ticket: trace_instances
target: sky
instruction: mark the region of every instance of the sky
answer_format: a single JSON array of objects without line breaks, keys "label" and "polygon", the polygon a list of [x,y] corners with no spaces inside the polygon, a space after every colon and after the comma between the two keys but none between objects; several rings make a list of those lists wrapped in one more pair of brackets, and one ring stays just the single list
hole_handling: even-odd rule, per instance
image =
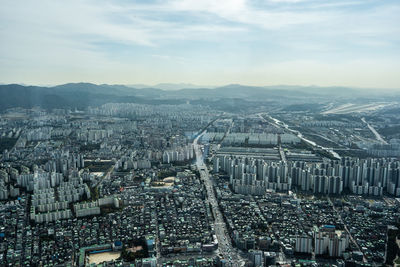
[{"label": "sky", "polygon": [[152,1],[118,0],[113,1],[97,0],[71,0],[65,1],[43,0],[0,0],[0,83],[19,83],[39,85],[61,84],[71,82],[85,82],[119,84],[189,83],[200,85],[223,85],[235,83],[250,85],[288,85],[347,86],[363,88],[400,88],[400,0],[341,0],[337,1],[313,0],[173,0]]}]

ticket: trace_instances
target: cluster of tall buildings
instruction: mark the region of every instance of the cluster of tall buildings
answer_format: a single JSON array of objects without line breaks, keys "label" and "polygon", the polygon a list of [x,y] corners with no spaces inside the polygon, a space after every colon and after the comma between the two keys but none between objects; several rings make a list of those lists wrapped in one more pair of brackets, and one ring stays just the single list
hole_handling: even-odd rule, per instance
[{"label": "cluster of tall buildings", "polygon": [[104,206],[112,206],[115,208],[119,208],[119,202],[118,198],[110,197],[104,197],[92,202],[78,203],[74,204],[74,211],[76,215],[76,217],[82,217],[94,215],[99,215],[101,212],[101,207]]},{"label": "cluster of tall buildings", "polygon": [[112,136],[113,134],[113,130],[111,129],[84,129],[76,132],[77,135],[77,139],[81,141],[92,142],[97,142],[103,140]]},{"label": "cluster of tall buildings", "polygon": [[68,175],[69,170],[77,170],[83,168],[84,168],[85,164],[84,163],[84,155],[81,153],[72,153],[67,150],[61,150],[63,151],[58,151],[54,153],[52,153],[51,157],[48,162],[45,163],[43,168],[48,172],[54,172],[61,173],[64,175]]},{"label": "cluster of tall buildings", "polygon": [[165,163],[178,162],[182,162],[193,159],[194,157],[194,149],[192,144],[188,144],[188,145],[180,147],[179,148],[166,151],[164,151],[162,158],[162,162]]},{"label": "cluster of tall buildings", "polygon": [[342,257],[343,254],[349,246],[349,236],[346,232],[340,231],[335,231],[335,227],[330,225],[326,225],[316,229],[312,234],[314,236],[307,235],[297,236],[295,239],[295,252],[309,254],[313,252],[317,255],[328,255],[331,257]]},{"label": "cluster of tall buildings", "polygon": [[32,141],[47,140],[51,139],[52,127],[42,127],[40,128],[32,129],[25,134],[25,137],[27,141]]},{"label": "cluster of tall buildings", "polygon": [[286,144],[296,144],[300,143],[300,139],[296,135],[289,133],[275,134],[277,133],[229,133],[227,134],[219,132],[211,132],[206,134],[204,138],[213,142],[220,142],[224,145],[242,145],[246,144],[252,146],[259,145],[263,146],[268,145],[278,145],[279,143]]},{"label": "cluster of tall buildings", "polygon": [[400,144],[399,139],[395,140],[391,140],[389,144],[375,144],[371,146],[367,149],[367,153],[374,156],[379,157],[399,157],[400,155]]},{"label": "cluster of tall buildings", "polygon": [[153,105],[130,103],[108,103],[98,107],[88,107],[88,113],[94,115],[98,115],[120,117],[158,117],[167,115],[171,118],[176,118],[183,117],[186,115],[197,114],[198,116],[206,113],[210,108],[206,106],[186,104],[174,105]]},{"label": "cluster of tall buildings", "polygon": [[224,155],[213,157],[213,173],[224,172],[230,177],[230,183],[236,193],[256,195],[263,195],[267,189],[282,190],[290,190],[293,186],[304,191],[311,191],[317,194],[342,194],[344,190],[361,195],[366,195],[381,196],[383,192],[387,192],[392,195],[400,196],[400,161],[392,159],[370,159],[344,158],[339,161],[330,161],[319,163],[312,163],[301,161],[268,161],[242,156],[230,156]]},{"label": "cluster of tall buildings", "polygon": [[115,165],[117,169],[129,170],[130,169],[147,169],[151,168],[151,161],[148,159],[139,159],[127,156],[123,156],[125,157],[122,157],[118,160],[117,161]]},{"label": "cluster of tall buildings", "polygon": [[[90,198],[90,190],[86,183],[83,183],[82,177],[69,177],[69,181],[63,181],[61,173],[54,175],[54,173],[50,174],[44,173],[41,174],[33,173],[33,193],[31,196],[31,202],[30,219],[38,223],[54,221],[62,219],[68,219],[72,217],[72,212],[69,207],[69,203],[77,202],[85,198]],[[57,183],[53,183],[55,176],[60,178]],[[31,176],[24,175],[21,177],[29,177]],[[24,186],[23,182],[20,186]],[[22,181],[26,182],[24,178]]]}]

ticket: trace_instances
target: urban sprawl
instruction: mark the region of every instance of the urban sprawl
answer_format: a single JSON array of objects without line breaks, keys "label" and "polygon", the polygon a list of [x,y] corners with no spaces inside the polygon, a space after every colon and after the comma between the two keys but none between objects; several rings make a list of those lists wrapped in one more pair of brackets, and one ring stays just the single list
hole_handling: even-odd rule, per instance
[{"label": "urban sprawl", "polygon": [[392,265],[397,259],[400,206],[400,135],[385,128],[396,116],[385,115],[385,120],[380,121],[358,112],[352,115],[332,112],[316,113],[282,111],[226,112],[207,106],[188,103],[176,105],[155,105],[123,103],[111,103],[82,110],[55,109],[51,110],[12,108],[0,115],[0,139],[1,151],[0,174],[0,266],[339,266],[373,266]]}]

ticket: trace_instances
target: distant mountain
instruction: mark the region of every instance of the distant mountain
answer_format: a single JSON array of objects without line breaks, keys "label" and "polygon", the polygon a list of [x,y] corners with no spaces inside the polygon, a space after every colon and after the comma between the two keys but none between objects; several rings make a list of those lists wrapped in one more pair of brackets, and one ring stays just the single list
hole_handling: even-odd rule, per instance
[{"label": "distant mountain", "polygon": [[[337,99],[350,98],[361,99],[362,92],[354,89],[342,87],[318,87],[312,86],[308,87],[300,86],[268,86],[264,87],[252,86],[246,86],[238,84],[232,84],[216,88],[188,88],[176,90],[165,90],[155,87],[150,87],[142,89],[135,88],[123,85],[112,85],[104,84],[98,85],[90,83],[70,83],[51,87],[31,86],[25,86],[16,84],[0,85],[0,110],[4,110],[8,108],[17,107],[30,108],[34,106],[40,106],[47,109],[58,108],[78,108],[82,109],[91,106],[96,106],[111,102],[125,102],[155,104],[162,104],[164,103],[175,104],[185,103],[188,99],[194,103],[200,103],[214,106],[225,102],[232,106],[241,101],[256,102],[261,104],[275,102],[281,105],[289,105],[307,103],[316,103]],[[184,87],[188,84],[180,84]],[[233,101],[227,102],[228,98]],[[169,86],[164,84],[164,88]]]},{"label": "distant mountain", "polygon": [[52,87],[24,86],[16,84],[0,85],[0,110],[17,107],[27,108],[31,108],[35,106],[39,106],[46,109],[61,108],[76,108],[83,109],[89,106],[96,106],[111,102],[127,102],[153,104],[175,104],[184,103],[184,100],[160,99],[160,93],[163,91],[159,89],[147,89],[145,90],[132,88],[121,85],[97,85],[89,83],[71,83]]},{"label": "distant mountain", "polygon": [[228,85],[211,89],[207,88],[199,89],[185,89],[169,92],[168,93],[168,97],[185,97],[191,99],[202,98],[206,99],[225,98],[238,98],[252,100],[269,100],[273,99],[277,100],[281,99],[281,100],[290,98],[291,99],[300,99],[305,98],[309,99],[316,96],[321,96],[320,94],[310,93],[305,90],[298,90],[298,88],[292,88],[290,89],[278,87],[268,87],[248,86],[237,84]]},{"label": "distant mountain", "polygon": [[188,83],[160,83],[153,86],[150,85],[140,84],[127,85],[127,86],[140,89],[155,88],[157,88],[163,90],[169,90],[169,91],[185,89],[202,89],[206,87],[207,88],[215,88],[215,86],[201,86]]},{"label": "distant mountain", "polygon": [[326,95],[348,95],[346,96],[357,94],[362,94],[362,91],[353,88],[336,86],[327,87],[311,86],[296,86],[281,85],[277,86],[265,86],[262,88],[271,89],[278,89],[290,91],[298,91],[307,93],[311,94]]}]

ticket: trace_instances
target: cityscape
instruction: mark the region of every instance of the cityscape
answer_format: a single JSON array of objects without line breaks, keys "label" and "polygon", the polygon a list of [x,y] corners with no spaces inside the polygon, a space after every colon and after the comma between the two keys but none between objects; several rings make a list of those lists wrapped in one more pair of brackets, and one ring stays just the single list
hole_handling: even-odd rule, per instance
[{"label": "cityscape", "polygon": [[0,267],[323,267],[400,267],[400,1],[396,0],[127,0],[34,0],[1,0],[0,17]]},{"label": "cityscape", "polygon": [[194,96],[182,104],[109,103],[84,109],[46,109],[41,107],[5,109],[1,116],[1,168],[0,193],[2,218],[0,222],[0,262],[6,266],[123,266],[379,266],[397,261],[400,206],[400,141],[398,103],[391,100],[378,105],[359,103],[341,105],[328,97],[324,105],[272,102],[267,106],[235,105],[236,110],[215,108],[213,104],[197,104]]}]

